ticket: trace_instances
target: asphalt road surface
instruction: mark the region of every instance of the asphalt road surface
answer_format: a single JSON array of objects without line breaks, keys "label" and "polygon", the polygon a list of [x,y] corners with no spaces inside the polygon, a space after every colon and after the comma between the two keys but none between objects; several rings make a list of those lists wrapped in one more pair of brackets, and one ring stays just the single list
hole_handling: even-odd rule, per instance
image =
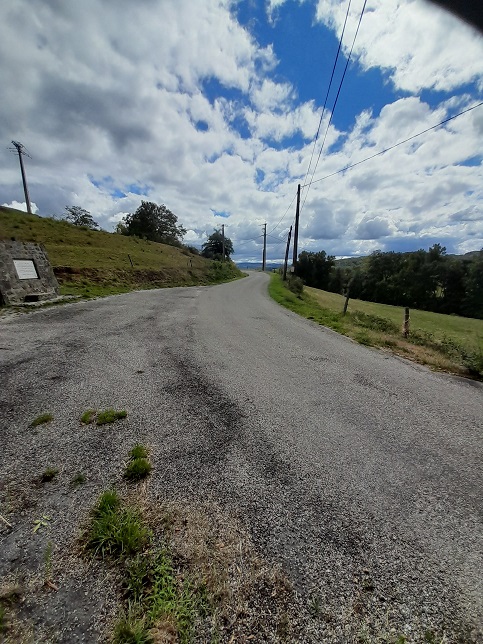
[{"label": "asphalt road surface", "polygon": [[[127,408],[130,432],[153,445],[155,472],[152,482],[173,498],[213,498],[242,519],[264,557],[281,564],[303,599],[315,598],[328,616],[317,641],[352,641],[350,620],[378,620],[381,632],[405,634],[409,641],[422,641],[428,629],[443,641],[477,641],[483,622],[483,541],[482,537],[483,387],[478,383],[430,371],[381,351],[364,347],[286,311],[267,297],[268,276],[258,273],[236,282],[217,286],[139,292],[39,311],[0,322],[1,394],[1,477],[11,482],[16,476],[26,480],[47,462],[62,460],[73,471],[87,469],[93,492],[98,493],[127,452],[121,436],[89,442],[77,420],[86,408]],[[34,545],[16,553],[20,534],[3,536],[5,557],[0,554],[0,575],[34,559]],[[30,420],[46,410],[56,418],[49,428],[32,436],[25,430]],[[54,514],[69,503],[59,494],[52,508],[43,496],[43,511]]]}]

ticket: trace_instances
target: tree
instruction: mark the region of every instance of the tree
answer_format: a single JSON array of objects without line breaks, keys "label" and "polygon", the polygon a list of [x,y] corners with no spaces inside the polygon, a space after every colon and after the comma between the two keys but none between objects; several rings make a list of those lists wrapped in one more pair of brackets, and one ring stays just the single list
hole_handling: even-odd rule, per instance
[{"label": "tree", "polygon": [[64,220],[74,225],[79,226],[83,226],[93,230],[99,229],[99,225],[94,220],[90,213],[86,210],[77,206],[66,206],[65,209],[67,211],[67,215],[64,216]]},{"label": "tree", "polygon": [[163,204],[161,205],[151,202],[142,201],[135,213],[129,214],[120,221],[116,230],[128,236],[136,236],[157,242],[177,246],[179,246],[183,237],[186,233],[186,229],[179,225],[177,216],[173,213]]},{"label": "tree", "polygon": [[466,278],[465,298],[463,304],[463,315],[483,319],[483,248],[477,256],[473,258],[468,268],[468,274]]},{"label": "tree", "polygon": [[[213,233],[209,236],[207,241],[202,246],[202,250],[201,255],[210,259],[223,259],[223,236],[221,230],[215,229]],[[229,238],[225,237],[225,258],[229,258],[234,252],[232,241]]]},{"label": "tree", "polygon": [[327,255],[325,251],[313,252],[304,251],[299,255],[296,270],[296,275],[302,279],[306,285],[325,290],[327,290],[329,285],[329,277],[335,261],[335,257]]}]

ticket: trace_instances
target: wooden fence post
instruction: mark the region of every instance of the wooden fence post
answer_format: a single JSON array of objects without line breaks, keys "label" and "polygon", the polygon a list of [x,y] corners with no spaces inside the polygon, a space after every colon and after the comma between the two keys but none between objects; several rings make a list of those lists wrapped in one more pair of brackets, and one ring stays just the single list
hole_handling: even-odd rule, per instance
[{"label": "wooden fence post", "polygon": [[403,323],[402,334],[406,339],[409,335],[410,331],[410,318],[409,307],[405,307],[404,321]]}]

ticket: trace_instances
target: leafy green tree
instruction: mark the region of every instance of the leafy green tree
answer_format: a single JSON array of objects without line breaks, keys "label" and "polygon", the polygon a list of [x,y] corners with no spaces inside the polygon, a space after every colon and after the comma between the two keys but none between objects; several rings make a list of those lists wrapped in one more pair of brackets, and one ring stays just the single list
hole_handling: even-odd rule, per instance
[{"label": "leafy green tree", "polygon": [[466,279],[465,288],[465,295],[464,302],[462,306],[464,315],[482,319],[483,317],[483,248],[476,257],[470,262]]},{"label": "leafy green tree", "polygon": [[165,205],[161,205],[151,202],[142,201],[135,213],[129,214],[120,221],[116,229],[119,232],[128,236],[135,236],[157,242],[177,246],[181,245],[181,240],[186,233],[186,229],[179,225],[177,216],[168,209]]},{"label": "leafy green tree", "polygon": [[[221,230],[215,229],[213,233],[209,236],[207,241],[202,246],[202,250],[201,255],[210,259],[222,259],[223,255],[223,236]],[[231,239],[225,237],[225,258],[229,258],[234,252],[233,245]]]},{"label": "leafy green tree", "polygon": [[98,230],[99,226],[97,222],[95,222],[89,211],[86,210],[77,206],[66,206],[64,210],[68,213],[62,218],[70,223],[77,226],[83,226],[93,230]]},{"label": "leafy green tree", "polygon": [[328,256],[325,251],[313,252],[304,251],[299,255],[296,270],[296,275],[302,279],[306,285],[325,290],[328,290],[330,274],[335,261],[334,256]]}]

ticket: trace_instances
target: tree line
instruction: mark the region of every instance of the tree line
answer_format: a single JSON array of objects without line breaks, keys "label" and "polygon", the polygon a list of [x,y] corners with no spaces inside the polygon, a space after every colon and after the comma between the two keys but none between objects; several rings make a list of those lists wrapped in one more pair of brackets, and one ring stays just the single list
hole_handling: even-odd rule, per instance
[{"label": "tree line", "polygon": [[[141,204],[134,213],[129,213],[118,222],[115,232],[127,236],[135,236],[147,240],[179,247],[183,246],[182,240],[187,231],[178,221],[178,217],[168,208],[164,204],[160,205],[153,202],[141,201]],[[229,259],[234,251],[232,242],[228,237],[223,238],[221,230],[215,229],[202,246],[201,253],[195,246],[184,246],[191,252],[214,260]],[[78,206],[66,206],[63,219],[74,225],[92,230],[99,230],[99,225],[93,218],[90,212]]]},{"label": "tree line", "polygon": [[483,319],[483,249],[468,256],[447,256],[445,247],[435,243],[428,251],[422,250],[407,253],[375,251],[354,267],[340,267],[333,256],[327,255],[325,251],[315,252],[302,252],[299,256],[295,273],[309,286],[342,294],[349,292],[351,298],[399,306],[407,306],[429,311]]}]

